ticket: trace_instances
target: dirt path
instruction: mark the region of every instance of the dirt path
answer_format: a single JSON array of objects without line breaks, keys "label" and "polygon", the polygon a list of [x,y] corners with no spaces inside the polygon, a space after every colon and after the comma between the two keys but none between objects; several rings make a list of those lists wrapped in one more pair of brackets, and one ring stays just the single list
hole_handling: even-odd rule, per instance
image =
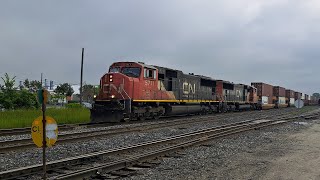
[{"label": "dirt path", "polygon": [[305,180],[309,179],[316,180],[320,179],[320,124],[314,124],[313,126],[300,133],[294,134],[289,136],[289,138],[297,141],[290,147],[290,151],[283,156],[278,159],[271,161],[270,168],[266,174],[262,179],[284,179]]}]

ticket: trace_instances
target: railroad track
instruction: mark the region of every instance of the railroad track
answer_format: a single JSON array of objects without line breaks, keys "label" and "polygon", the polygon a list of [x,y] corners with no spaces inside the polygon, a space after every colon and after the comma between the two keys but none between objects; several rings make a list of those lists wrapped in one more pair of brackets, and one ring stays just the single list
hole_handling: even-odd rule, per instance
[{"label": "railroad track", "polygon": [[[271,126],[283,124],[301,117],[299,116],[291,116],[284,118],[280,118],[272,120],[264,119],[253,119],[210,128],[203,129],[166,138],[132,145],[83,155],[49,162],[47,166],[49,179],[79,179],[84,177],[101,176],[107,176],[108,173],[112,173],[121,169],[129,169],[134,166],[138,166],[142,163],[153,158],[169,154],[185,148],[191,146],[203,143],[211,140],[228,136],[256,129],[259,129]],[[41,175],[42,164],[35,165],[7,171],[0,172],[0,177],[3,179],[13,179],[17,178],[40,177]],[[319,114],[311,114],[305,117],[311,118],[319,117]]]},{"label": "railroad track", "polygon": [[[95,124],[89,123],[82,123],[80,124],[70,124],[58,125],[59,130],[64,131],[71,130],[79,128],[91,128],[103,126],[106,126],[115,125],[111,123],[110,124],[106,123],[93,123]],[[27,128],[22,128],[4,129],[0,129],[0,136],[5,136],[18,135],[29,134],[31,131],[31,127],[25,127]]]},{"label": "railroad track", "polygon": [[[112,129],[103,129],[91,131],[73,133],[69,134],[63,134],[58,136],[58,140],[56,144],[60,144],[68,142],[80,141],[94,138],[106,136],[110,136],[120,134],[135,132],[139,132],[168,127],[181,126],[191,124],[195,124],[200,122],[203,123],[213,121],[220,121],[224,118],[228,117],[228,114],[219,114],[221,115],[209,116],[195,117],[186,119],[182,119],[166,121],[154,121],[150,123],[143,124],[139,126],[133,127],[123,127]],[[5,152],[35,147],[34,143],[33,143],[32,139],[28,138],[24,138],[22,139],[8,140],[4,141],[0,141],[0,152]],[[273,116],[280,116],[287,113],[286,112],[282,112],[276,115],[268,116],[262,116],[257,118],[270,118]],[[240,116],[242,114],[237,114]]]},{"label": "railroad track", "polygon": [[[129,122],[111,123],[97,123],[91,124],[93,123],[74,124],[70,124],[58,125],[59,132],[64,131],[79,129],[83,128],[89,129],[87,128],[105,127],[117,125],[130,124],[145,122],[146,121],[131,121]],[[4,129],[0,129],[0,136],[7,136],[18,135],[29,134],[31,131],[31,127],[28,127],[24,128],[20,128]],[[169,118],[167,117],[159,117],[162,118]],[[177,115],[176,117],[178,117]],[[148,119],[147,121],[149,121]]]},{"label": "railroad track", "polygon": [[[64,131],[77,129],[82,128],[87,128],[104,127],[122,124],[131,124],[145,122],[143,121],[129,121],[131,122],[112,123],[89,123],[71,124],[66,124],[60,125],[58,126],[59,130],[60,131]],[[27,128],[22,128],[4,129],[0,129],[0,136],[7,136],[18,135],[29,134],[31,130],[31,127],[25,127]],[[230,112],[226,115],[239,114],[251,113],[246,111],[244,112]],[[169,117],[163,116],[162,119],[169,118],[176,118],[180,116],[177,116]],[[290,110],[293,108],[288,108],[285,110]],[[253,111],[251,112],[255,112],[257,111]],[[219,114],[217,115],[222,115],[220,114]]]}]

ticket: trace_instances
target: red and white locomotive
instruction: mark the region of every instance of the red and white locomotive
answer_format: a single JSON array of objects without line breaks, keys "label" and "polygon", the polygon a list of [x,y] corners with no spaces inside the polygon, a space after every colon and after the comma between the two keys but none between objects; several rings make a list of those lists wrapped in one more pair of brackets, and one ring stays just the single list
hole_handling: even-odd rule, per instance
[{"label": "red and white locomotive", "polygon": [[136,119],[141,120],[147,118],[157,118],[163,115],[188,114],[203,114],[217,112],[224,112],[230,110],[255,109],[259,107],[257,89],[251,86],[240,84],[234,84],[226,81],[213,79],[205,76],[190,74],[185,74],[181,71],[163,67],[147,65],[140,62],[115,62],[109,67],[109,72],[103,75],[100,80],[100,91],[91,110],[91,122],[118,122],[122,120],[131,120]]}]

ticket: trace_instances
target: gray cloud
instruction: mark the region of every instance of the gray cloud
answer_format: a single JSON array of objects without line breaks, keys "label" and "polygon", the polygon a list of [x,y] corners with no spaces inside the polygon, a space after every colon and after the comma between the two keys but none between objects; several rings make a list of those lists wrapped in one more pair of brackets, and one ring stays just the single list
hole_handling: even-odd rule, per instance
[{"label": "gray cloud", "polygon": [[116,1],[81,1],[77,0],[69,1],[23,1],[5,0],[0,2],[0,74],[7,72],[22,80],[26,78],[39,79],[41,71],[45,74],[46,78],[59,82],[79,83],[81,48],[86,48],[85,61],[85,81],[89,83],[98,83],[101,75],[105,73],[111,63],[115,61],[130,60],[143,61],[150,64],[166,66],[190,72],[241,83],[249,83],[253,81],[261,81],[308,93],[320,90],[320,81],[317,77],[317,71],[320,64],[319,60],[319,31],[320,5],[318,1],[278,0],[246,0],[240,1],[224,0],[219,1],[205,0],[149,1],[145,0],[129,1],[124,0]]}]

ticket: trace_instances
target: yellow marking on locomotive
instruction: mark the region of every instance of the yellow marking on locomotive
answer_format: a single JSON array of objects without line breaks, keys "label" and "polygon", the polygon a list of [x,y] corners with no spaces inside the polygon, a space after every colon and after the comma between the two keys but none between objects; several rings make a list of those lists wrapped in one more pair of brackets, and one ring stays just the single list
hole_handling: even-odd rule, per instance
[{"label": "yellow marking on locomotive", "polygon": [[133,100],[133,102],[218,102],[220,101],[206,100]]},{"label": "yellow marking on locomotive", "polygon": [[[209,100],[169,100],[171,99],[165,100],[143,100],[139,99],[139,100],[136,99],[131,101],[136,102],[190,102],[188,103],[192,102],[190,103],[201,102],[221,102],[223,101]],[[250,102],[238,101],[240,102],[236,101],[225,101],[223,102],[232,103],[248,103]],[[95,100],[98,101],[112,101],[110,100]]]}]

